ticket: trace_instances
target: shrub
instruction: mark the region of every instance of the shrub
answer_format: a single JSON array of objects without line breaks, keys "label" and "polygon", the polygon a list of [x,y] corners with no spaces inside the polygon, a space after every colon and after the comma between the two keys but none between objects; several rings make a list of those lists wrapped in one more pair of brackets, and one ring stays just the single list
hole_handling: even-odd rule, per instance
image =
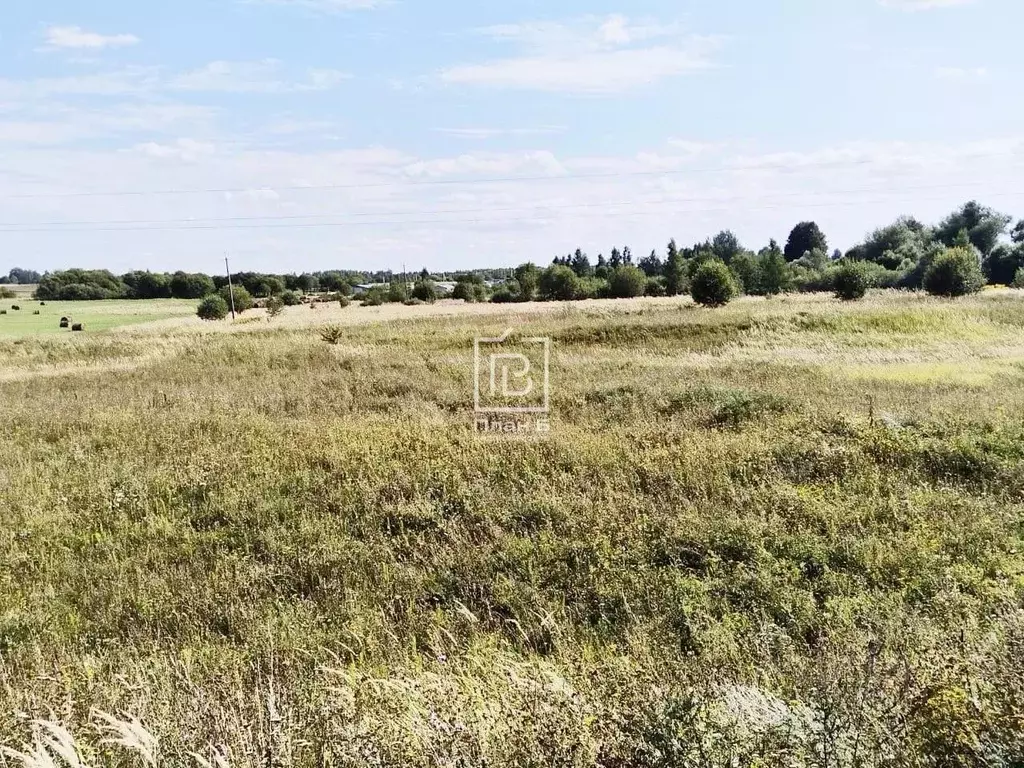
[{"label": "shrub", "polygon": [[1020,289],[1024,289],[1024,266],[1018,270],[1012,283],[1012,287]]},{"label": "shrub", "polygon": [[640,297],[646,293],[648,277],[641,269],[631,265],[624,265],[612,270],[608,279],[608,289],[610,297],[619,299]]},{"label": "shrub", "polygon": [[220,295],[214,295],[208,297],[201,302],[197,311],[197,315],[202,319],[208,321],[224,320],[230,311],[227,302]]},{"label": "shrub", "polygon": [[424,305],[428,303],[421,299],[417,298],[411,298],[402,303],[406,306],[420,306]]},{"label": "shrub", "polygon": [[570,301],[576,299],[580,292],[579,277],[568,267],[554,264],[542,273],[539,283],[540,298],[547,301]]},{"label": "shrub", "polygon": [[495,290],[491,297],[491,303],[502,304],[513,303],[518,300],[518,296],[507,286],[502,286]]},{"label": "shrub", "polygon": [[866,271],[862,265],[854,262],[849,262],[841,265],[833,271],[832,280],[836,297],[845,301],[853,301],[863,299],[869,287],[869,279]]},{"label": "shrub", "polygon": [[283,312],[285,307],[285,302],[280,296],[274,296],[269,299],[266,304],[267,315],[271,318],[275,318]]},{"label": "shrub", "polygon": [[428,280],[424,280],[416,283],[411,293],[412,298],[423,303],[431,303],[437,300],[437,289],[434,283]]},{"label": "shrub", "polygon": [[[282,302],[283,306],[299,306],[302,302],[302,296],[296,291],[285,291],[280,295],[279,300]],[[268,310],[270,305],[268,304]]]},{"label": "shrub", "polygon": [[342,327],[337,325],[330,325],[322,329],[320,333],[322,339],[326,342],[332,345],[337,345],[342,339],[344,335],[344,331]]},{"label": "shrub", "polygon": [[698,304],[709,307],[717,307],[725,305],[737,295],[738,290],[731,272],[723,262],[716,260],[704,262],[698,269],[692,280],[691,295]]},{"label": "shrub", "polygon": [[660,276],[648,278],[645,290],[645,295],[652,297],[663,297],[667,295],[666,280]]},{"label": "shrub", "polygon": [[955,247],[947,250],[937,257],[924,275],[924,287],[929,294],[947,297],[957,297],[979,292],[984,286],[986,282],[975,251],[968,247]]},{"label": "shrub", "polygon": [[410,298],[407,287],[404,283],[392,282],[386,295],[386,301],[390,303],[402,303]]},{"label": "shrub", "polygon": [[468,303],[474,302],[478,300],[477,296],[476,287],[473,283],[461,281],[456,283],[455,287],[452,294],[452,298],[458,300],[462,300]]},{"label": "shrub", "polygon": [[225,285],[218,293],[225,303],[230,311],[232,304],[232,293],[233,295],[233,304],[235,312],[240,314],[253,308],[255,304],[255,300],[248,290],[241,286],[236,286],[232,289]]},{"label": "shrub", "polygon": [[341,308],[344,309],[351,305],[351,299],[346,295],[339,293],[338,298],[338,302]]}]

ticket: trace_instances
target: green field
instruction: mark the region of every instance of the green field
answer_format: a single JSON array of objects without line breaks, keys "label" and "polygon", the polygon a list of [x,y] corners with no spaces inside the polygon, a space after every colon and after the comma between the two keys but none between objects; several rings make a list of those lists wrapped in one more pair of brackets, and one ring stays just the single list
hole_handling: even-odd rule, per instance
[{"label": "green field", "polygon": [[[65,316],[72,318],[74,322],[84,324],[86,332],[97,332],[124,326],[178,317],[189,317],[195,314],[197,302],[185,300],[146,300],[142,301],[122,300],[43,303],[26,298],[0,300],[0,310],[5,310],[7,314],[0,316],[0,338],[13,338],[44,334],[67,334],[71,331],[60,329],[60,319]],[[20,311],[13,310],[12,306],[20,306]]]},{"label": "green field", "polygon": [[[160,765],[195,765],[194,752],[231,766],[675,768],[679,766],[1022,766],[1024,750],[1024,293],[1001,290],[954,302],[880,291],[853,305],[822,296],[745,299],[713,311],[679,300],[454,310],[446,317],[382,320],[369,309],[289,309],[282,318],[198,333],[194,324],[62,338],[30,337],[0,358],[4,434],[0,449],[0,745],[21,749],[32,740],[32,717],[66,725],[90,767],[141,764],[95,729],[100,711],[138,719],[157,740]],[[498,336],[510,327],[520,336],[551,338],[551,434],[540,440],[473,433],[473,338]],[[321,338],[326,317],[351,317],[336,345]]]}]

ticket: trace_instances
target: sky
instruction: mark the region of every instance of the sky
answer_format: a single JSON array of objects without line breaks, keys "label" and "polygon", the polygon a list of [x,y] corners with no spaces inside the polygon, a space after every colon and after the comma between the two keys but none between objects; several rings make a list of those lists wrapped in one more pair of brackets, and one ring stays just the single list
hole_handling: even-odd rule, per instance
[{"label": "sky", "polygon": [[517,0],[177,0],[168,4],[120,0],[41,0],[7,4],[0,19],[0,274],[14,265],[43,271],[72,267],[218,272],[227,253],[234,269],[282,273],[334,269],[449,270],[540,263],[582,247],[592,257],[628,245],[637,256],[664,249],[670,237],[690,245],[728,227],[755,251],[805,219],[818,221],[834,247],[848,249],[870,230],[907,213],[931,223],[970,198],[1024,218],[1024,102],[1019,97],[1024,66],[1019,37],[1024,18],[1021,0]]}]

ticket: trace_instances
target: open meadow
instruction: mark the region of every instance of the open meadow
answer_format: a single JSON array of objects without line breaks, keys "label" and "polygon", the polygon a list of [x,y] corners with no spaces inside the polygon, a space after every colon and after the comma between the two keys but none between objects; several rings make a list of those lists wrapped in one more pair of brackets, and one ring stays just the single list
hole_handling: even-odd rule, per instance
[{"label": "open meadow", "polygon": [[[273,321],[257,310],[234,322],[202,324],[189,302],[168,302],[150,318],[144,301],[128,328],[62,336],[7,332],[0,316],[0,745],[24,750],[38,717],[66,725],[90,766],[136,766],[140,757],[96,732],[98,711],[142,719],[159,765],[196,765],[196,757],[229,766],[449,766],[621,768],[703,766],[1013,766],[1024,759],[1024,291],[994,290],[954,301],[880,290],[848,305],[821,294],[745,300],[711,311],[679,298],[558,304],[290,308]],[[551,433],[542,439],[476,434],[473,428],[474,337],[498,337],[507,329],[551,340]],[[122,324],[121,310],[97,301],[88,329]],[[321,338],[326,325],[338,325],[335,345]]]},{"label": "open meadow", "polygon": [[134,324],[146,323],[172,318],[194,317],[196,301],[165,299],[140,301],[126,300],[96,301],[65,301],[41,302],[33,300],[30,294],[0,301],[0,340],[20,338],[42,334],[46,335],[69,334],[69,329],[60,329],[60,319],[65,317],[84,325],[87,332],[103,331]]}]

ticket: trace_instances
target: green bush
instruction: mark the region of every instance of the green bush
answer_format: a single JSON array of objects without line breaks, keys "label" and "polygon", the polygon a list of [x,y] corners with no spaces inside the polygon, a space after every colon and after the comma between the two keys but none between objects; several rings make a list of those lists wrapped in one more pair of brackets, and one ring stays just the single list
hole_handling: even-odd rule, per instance
[{"label": "green bush", "polygon": [[411,293],[412,298],[424,303],[432,303],[437,300],[437,290],[436,285],[431,281],[425,280],[416,283]]},{"label": "green bush", "polygon": [[608,288],[610,297],[619,299],[641,297],[646,293],[648,279],[645,273],[637,267],[630,265],[624,265],[612,270],[608,279]]},{"label": "green bush", "polygon": [[539,288],[541,299],[547,301],[571,301],[578,298],[581,292],[578,276],[568,267],[560,265],[553,265],[542,273],[539,283]]},{"label": "green bush", "polygon": [[691,295],[696,303],[709,307],[717,307],[725,305],[738,294],[738,289],[731,271],[723,262],[716,260],[710,260],[701,265],[692,279]]},{"label": "green bush", "polygon": [[269,318],[275,318],[283,312],[286,305],[285,301],[280,296],[274,296],[269,299],[266,304],[266,308]]},{"label": "green bush", "polygon": [[848,262],[839,266],[833,271],[832,280],[836,297],[845,301],[853,301],[863,299],[870,285],[867,273],[863,266],[854,262]]},{"label": "green bush", "polygon": [[344,309],[351,305],[351,299],[346,295],[339,293],[337,297],[338,302],[341,308]]},{"label": "green bush", "polygon": [[501,286],[495,290],[491,297],[491,303],[504,304],[517,302],[519,299],[518,295],[511,290],[508,286]]},{"label": "green bush", "polygon": [[389,293],[382,288],[373,288],[365,293],[361,299],[361,306],[368,307],[372,307],[381,306],[389,301]]},{"label": "green bush", "polygon": [[955,247],[946,250],[935,259],[925,274],[924,287],[929,294],[946,297],[957,297],[980,292],[986,283],[977,255],[971,247]]},{"label": "green bush", "polygon": [[226,318],[230,310],[228,305],[224,298],[219,295],[214,295],[208,297],[201,302],[196,313],[203,320],[211,321],[222,320]]},{"label": "green bush", "polygon": [[344,330],[341,326],[335,325],[330,325],[323,328],[320,333],[322,340],[332,345],[337,345],[344,338]]},{"label": "green bush", "polygon": [[1024,289],[1024,266],[1018,270],[1012,283],[1012,287],[1019,289]]},{"label": "green bush", "polygon": [[296,291],[285,291],[280,296],[280,300],[284,306],[299,306],[302,302],[302,296]]},{"label": "green bush", "polygon": [[402,303],[410,298],[407,286],[403,283],[393,282],[390,285],[386,295],[386,302],[391,303]]},{"label": "green bush", "polygon": [[225,286],[217,293],[224,301],[230,311],[232,307],[232,294],[234,311],[240,314],[253,308],[255,304],[253,296],[243,286],[234,286],[232,290],[229,286]]},{"label": "green bush", "polygon": [[452,294],[452,298],[458,300],[462,300],[468,303],[476,301],[473,283],[461,282],[456,283],[456,284]]},{"label": "green bush", "polygon": [[645,295],[652,297],[663,297],[667,295],[666,280],[660,276],[648,278],[645,290]]}]

